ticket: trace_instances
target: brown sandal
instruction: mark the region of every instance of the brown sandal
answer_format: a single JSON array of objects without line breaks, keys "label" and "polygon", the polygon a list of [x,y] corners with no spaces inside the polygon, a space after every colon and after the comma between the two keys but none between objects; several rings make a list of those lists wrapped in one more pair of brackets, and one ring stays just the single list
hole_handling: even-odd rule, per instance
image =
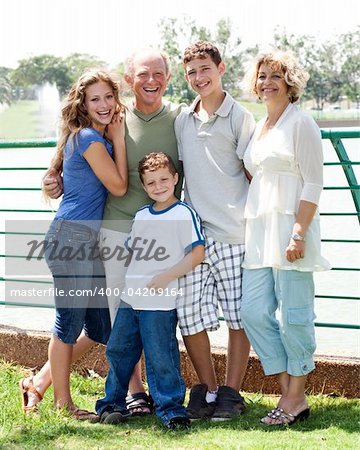
[{"label": "brown sandal", "polygon": [[[38,392],[33,383],[33,377],[27,377],[29,378],[24,378],[19,381],[19,386],[21,394],[22,404],[22,408],[25,413],[34,412],[36,412],[38,407],[38,403],[43,399],[42,395]],[[31,393],[36,399],[36,403],[30,406],[28,406],[29,400],[29,393]],[[25,384],[25,380],[27,380],[26,387]]]},{"label": "brown sandal", "polygon": [[126,405],[127,409],[131,416],[144,416],[152,414],[154,410],[154,402],[150,394],[149,395],[144,392],[139,392],[137,393],[131,394],[126,397]]}]

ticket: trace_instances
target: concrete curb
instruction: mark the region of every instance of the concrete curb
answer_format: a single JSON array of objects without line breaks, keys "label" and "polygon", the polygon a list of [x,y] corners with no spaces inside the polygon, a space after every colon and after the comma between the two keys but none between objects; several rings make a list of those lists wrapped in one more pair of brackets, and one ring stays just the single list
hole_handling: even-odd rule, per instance
[{"label": "concrete curb", "polygon": [[[354,358],[316,357],[316,369],[308,376],[307,391],[312,394],[322,394],[352,398],[360,398],[360,359]],[[4,360],[30,368],[40,368],[47,359],[47,352],[50,334],[45,332],[28,331],[14,327],[0,326],[0,355]],[[279,394],[276,376],[265,377],[257,356],[251,356],[249,362],[247,373],[241,391],[250,392],[261,392],[265,394]],[[105,346],[97,345],[74,365],[74,369],[81,374],[86,375],[90,369],[102,376],[106,375],[108,367],[104,352]],[[181,363],[182,371],[187,387],[199,382],[186,352],[182,348],[181,353]],[[226,364],[226,353],[220,349],[213,352],[214,363],[219,385],[224,384]]]}]

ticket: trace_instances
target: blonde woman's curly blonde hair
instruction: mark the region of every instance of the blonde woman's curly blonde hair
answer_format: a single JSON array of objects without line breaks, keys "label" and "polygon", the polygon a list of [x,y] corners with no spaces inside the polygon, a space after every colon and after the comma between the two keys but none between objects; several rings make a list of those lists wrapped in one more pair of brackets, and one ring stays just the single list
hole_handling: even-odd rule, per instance
[{"label": "blonde woman's curly blonde hair", "polygon": [[[106,82],[113,92],[115,100],[120,109],[124,108],[119,98],[120,86],[119,82],[114,79],[110,74],[100,69],[92,69],[85,72],[72,86],[66,98],[61,111],[61,115],[60,136],[58,142],[56,151],[50,165],[50,169],[55,169],[61,175],[63,168],[64,151],[66,143],[69,137],[76,138],[77,134],[84,128],[91,127],[92,122],[85,108],[85,102],[86,88],[100,81]],[[43,189],[44,196],[47,197],[46,191]]]},{"label": "blonde woman's curly blonde hair", "polygon": [[250,92],[255,96],[259,97],[257,90],[257,82],[259,70],[262,64],[268,65],[273,70],[281,72],[288,87],[288,96],[291,103],[294,103],[298,101],[306,86],[309,76],[307,72],[299,63],[294,54],[290,51],[274,50],[273,52],[261,53],[255,59],[252,67],[246,76],[245,84]]}]

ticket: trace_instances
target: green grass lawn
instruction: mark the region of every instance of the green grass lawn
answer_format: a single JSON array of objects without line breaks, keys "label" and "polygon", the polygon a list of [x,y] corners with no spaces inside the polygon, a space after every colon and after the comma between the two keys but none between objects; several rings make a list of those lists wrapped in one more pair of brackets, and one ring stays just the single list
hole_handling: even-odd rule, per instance
[{"label": "green grass lawn", "polygon": [[266,116],[266,108],[264,104],[262,103],[244,101],[240,101],[240,104],[248,110],[253,114],[256,121],[257,121]]},{"label": "green grass lawn", "polygon": [[30,101],[21,101],[14,103],[8,108],[0,112],[0,139],[4,139],[8,140],[13,139],[31,139],[40,137],[39,105],[36,100]]},{"label": "green grass lawn", "polygon": [[[21,410],[21,402],[17,381],[24,376],[24,368],[0,362],[0,449],[12,450],[17,449],[69,449],[73,450],[106,449],[228,449],[354,449],[359,447],[359,430],[360,406],[359,401],[323,396],[310,396],[309,400],[312,411],[311,418],[307,421],[284,429],[267,428],[260,424],[259,419],[276,404],[276,397],[244,393],[248,406],[246,411],[240,418],[226,422],[217,422],[201,421],[193,424],[188,432],[167,432],[155,417],[130,419],[127,423],[118,425],[93,424],[76,421],[62,413],[57,413],[52,406],[52,390],[48,391],[39,409],[38,414],[24,415]],[[104,381],[101,377],[84,378],[78,375],[72,375],[71,385],[74,399],[80,407],[93,409],[95,400],[103,395]]]},{"label": "green grass lawn", "polygon": [[[303,108],[305,112],[311,116],[316,120],[329,120],[340,121],[339,126],[341,126],[341,121],[351,119],[358,120],[359,122],[360,116],[360,111],[349,110],[321,111],[313,110],[309,109],[305,109],[304,105],[300,106]],[[252,113],[257,121],[262,118],[266,116],[266,106],[262,103],[254,102],[240,101],[240,103]]]},{"label": "green grass lawn", "polygon": [[[14,103],[9,107],[0,112],[0,139],[10,140],[14,139],[34,139],[48,137],[43,135],[42,126],[40,122],[39,103],[35,101],[21,101]],[[346,111],[324,112],[312,111],[308,110],[307,113],[311,114],[316,119],[322,119],[324,120],[335,119],[356,118],[354,117],[348,117]],[[266,109],[263,103],[241,101],[240,103],[252,113],[257,121],[266,115]]]}]

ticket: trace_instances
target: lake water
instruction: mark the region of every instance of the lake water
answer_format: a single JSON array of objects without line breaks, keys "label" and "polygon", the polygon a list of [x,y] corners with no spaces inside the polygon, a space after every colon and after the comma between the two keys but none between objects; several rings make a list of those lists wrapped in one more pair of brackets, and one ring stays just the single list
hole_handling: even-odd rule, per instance
[{"label": "lake water", "polygon": [[[318,355],[360,356],[360,333],[356,330],[317,327],[316,332],[318,345],[317,350]],[[10,325],[24,329],[49,331],[53,323],[54,310],[46,308],[16,307],[0,306],[0,325]],[[315,274],[316,290],[317,295],[338,295],[359,297],[359,276],[357,271],[333,271]],[[360,306],[358,301],[325,299],[316,299],[316,322],[352,324],[359,324]],[[0,149],[0,167],[47,167],[55,149],[28,149],[6,150]],[[354,216],[323,216],[321,220],[322,224],[322,237],[326,239],[360,239],[358,219]],[[333,267],[360,267],[360,259],[359,244],[339,243],[323,243],[323,254],[331,263]],[[43,200],[39,191],[0,191],[2,209],[51,209]],[[320,205],[320,212],[354,212],[354,205],[349,190],[324,190]],[[40,187],[43,171],[1,171],[1,187]],[[53,213],[0,213],[0,231],[5,230],[5,220],[52,219]],[[348,186],[341,168],[337,166],[326,166],[325,171],[325,186]],[[209,334],[213,345],[219,347],[226,347],[227,337],[226,325],[222,323],[219,331]],[[359,140],[344,140],[351,161],[360,161]],[[323,140],[325,161],[337,161],[336,155],[329,141]],[[5,301],[5,282],[0,282],[0,301]],[[4,254],[5,236],[0,234],[0,254]],[[5,259],[0,257],[0,278],[5,272]],[[355,166],[358,181],[360,177],[360,166]],[[54,201],[51,205],[56,209],[58,202]]]}]

